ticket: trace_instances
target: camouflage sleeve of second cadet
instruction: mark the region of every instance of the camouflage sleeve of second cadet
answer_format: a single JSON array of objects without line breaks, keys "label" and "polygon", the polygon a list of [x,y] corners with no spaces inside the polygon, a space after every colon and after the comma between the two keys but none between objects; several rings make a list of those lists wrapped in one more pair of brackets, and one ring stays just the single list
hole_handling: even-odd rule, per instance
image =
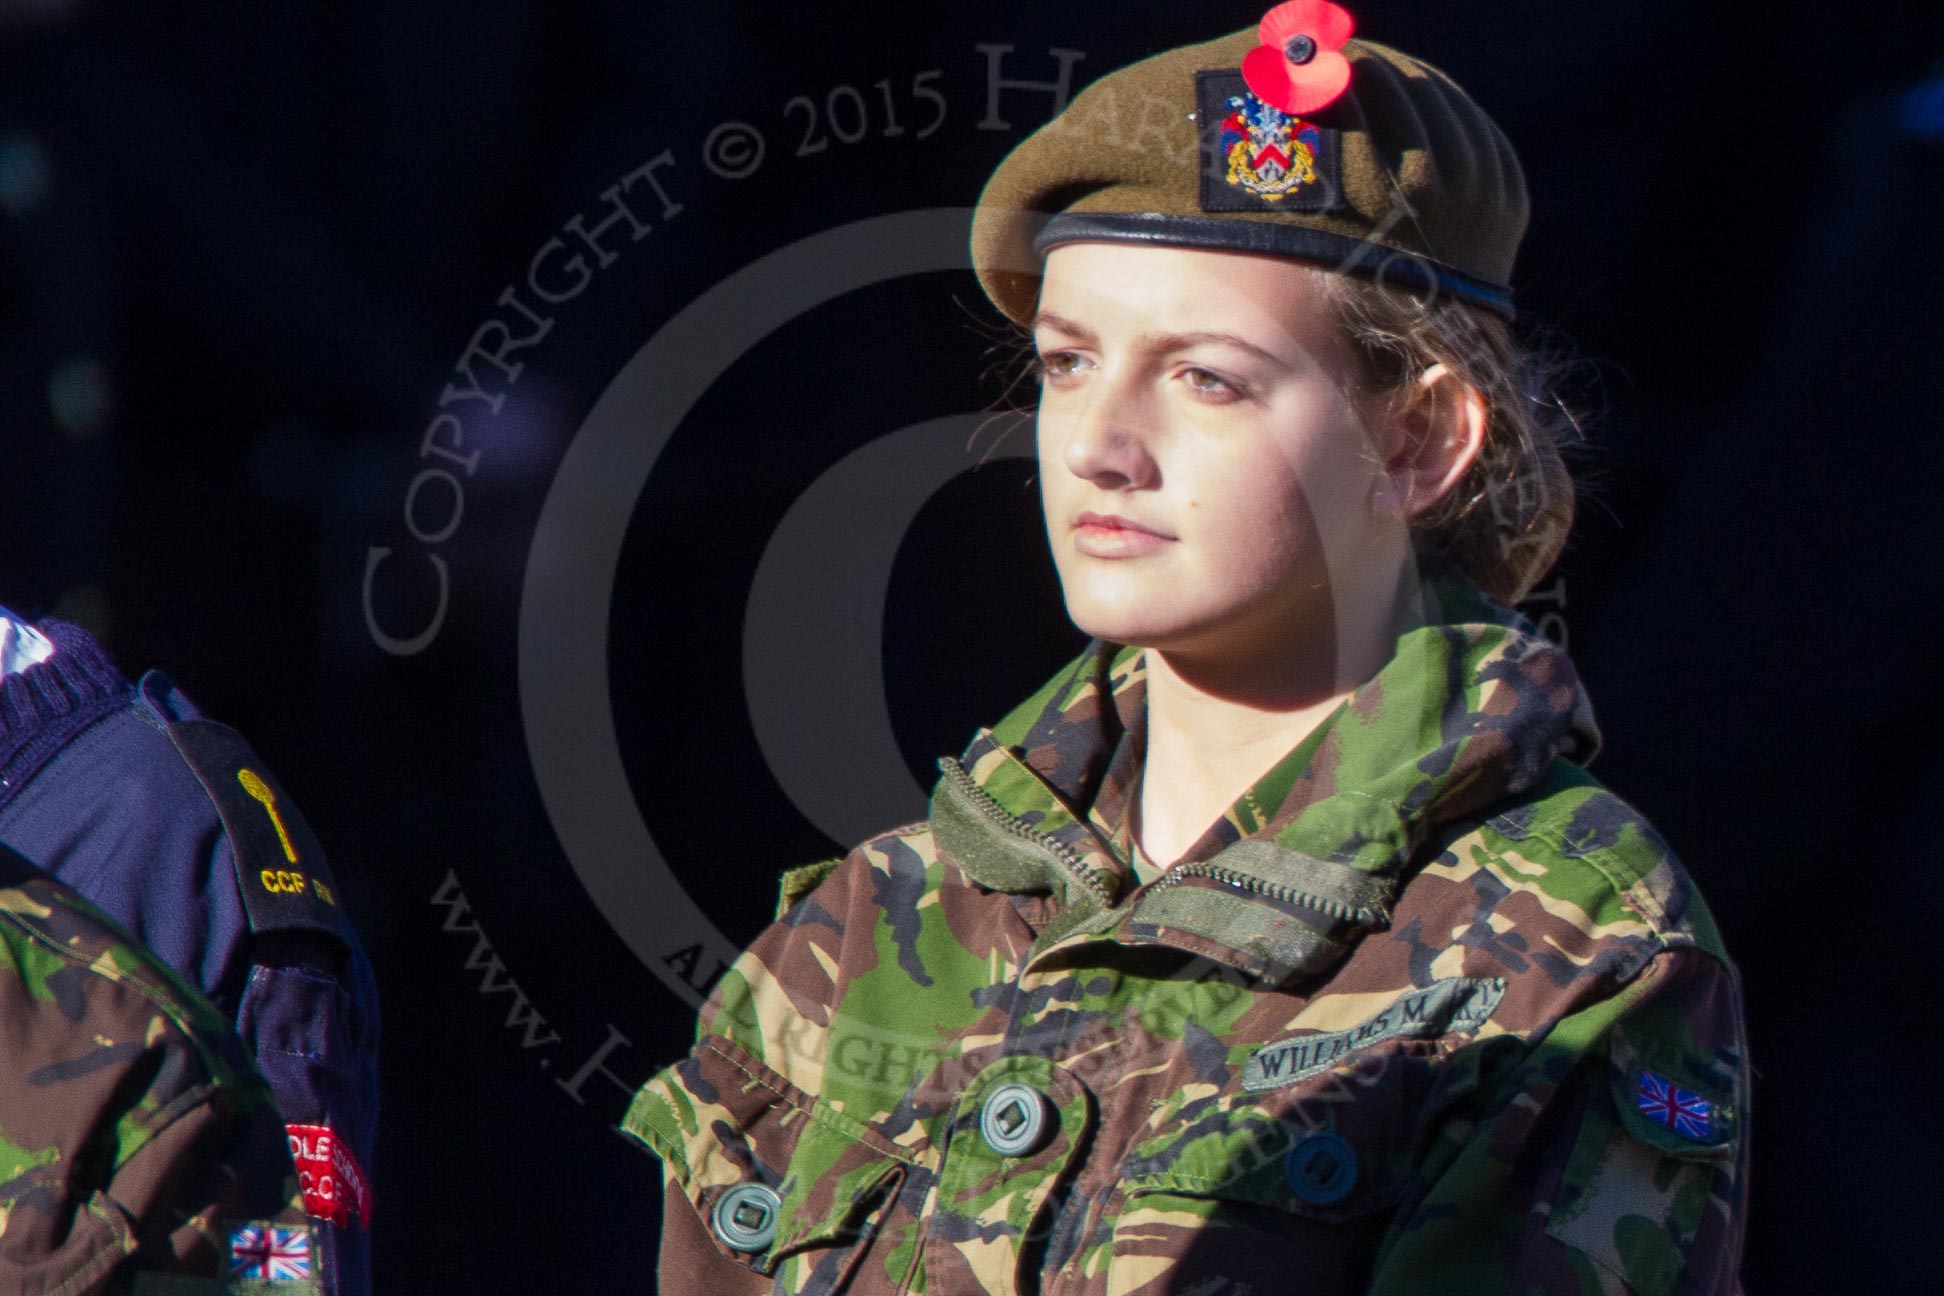
[{"label": "camouflage sleeve of second cadet", "polygon": [[71,891],[0,849],[0,1141],[0,1290],[83,1296],[104,1292],[160,1296],[269,1292],[290,1296],[319,1293],[312,1235],[276,1107],[227,1026],[208,1004]]}]

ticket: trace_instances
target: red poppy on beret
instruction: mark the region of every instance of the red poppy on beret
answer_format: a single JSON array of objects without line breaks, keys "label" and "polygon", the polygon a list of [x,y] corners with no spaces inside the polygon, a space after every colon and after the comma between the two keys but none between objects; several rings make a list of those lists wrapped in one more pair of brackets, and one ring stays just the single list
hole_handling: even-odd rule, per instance
[{"label": "red poppy on beret", "polygon": [[1347,88],[1352,74],[1348,59],[1339,52],[1352,35],[1353,19],[1344,8],[1327,0],[1289,0],[1268,10],[1259,24],[1258,34],[1262,44],[1245,55],[1240,68],[1251,91],[1264,102],[1287,113],[1299,115],[1313,113],[1337,99]]}]

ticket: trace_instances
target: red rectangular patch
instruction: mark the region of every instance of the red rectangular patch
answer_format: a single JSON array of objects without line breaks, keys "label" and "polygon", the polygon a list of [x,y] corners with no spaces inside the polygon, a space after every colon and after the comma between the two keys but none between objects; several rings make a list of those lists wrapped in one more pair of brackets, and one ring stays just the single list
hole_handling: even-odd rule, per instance
[{"label": "red rectangular patch", "polygon": [[291,1152],[297,1170],[307,1212],[313,1217],[346,1226],[354,1213],[362,1227],[369,1227],[372,1203],[367,1181],[351,1149],[342,1142],[329,1125],[291,1125],[286,1127]]}]

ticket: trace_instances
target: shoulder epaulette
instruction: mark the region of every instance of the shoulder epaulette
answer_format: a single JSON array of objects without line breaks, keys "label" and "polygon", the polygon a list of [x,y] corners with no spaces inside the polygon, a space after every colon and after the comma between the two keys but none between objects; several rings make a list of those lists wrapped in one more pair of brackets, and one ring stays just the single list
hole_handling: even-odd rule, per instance
[{"label": "shoulder epaulette", "polygon": [[323,848],[296,806],[247,742],[234,729],[207,719],[176,720],[166,724],[167,735],[212,800],[229,838],[246,915],[254,932],[313,930],[332,934],[349,944],[352,940]]}]

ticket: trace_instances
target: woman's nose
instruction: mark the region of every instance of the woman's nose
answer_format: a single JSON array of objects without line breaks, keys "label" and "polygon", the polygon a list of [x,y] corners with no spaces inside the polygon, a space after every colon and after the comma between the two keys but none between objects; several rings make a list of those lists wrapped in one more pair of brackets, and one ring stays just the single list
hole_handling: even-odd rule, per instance
[{"label": "woman's nose", "polygon": [[1066,467],[1077,476],[1104,489],[1136,489],[1155,485],[1159,475],[1150,448],[1149,412],[1138,398],[1102,382],[1086,395],[1071,412],[1063,453]]}]

